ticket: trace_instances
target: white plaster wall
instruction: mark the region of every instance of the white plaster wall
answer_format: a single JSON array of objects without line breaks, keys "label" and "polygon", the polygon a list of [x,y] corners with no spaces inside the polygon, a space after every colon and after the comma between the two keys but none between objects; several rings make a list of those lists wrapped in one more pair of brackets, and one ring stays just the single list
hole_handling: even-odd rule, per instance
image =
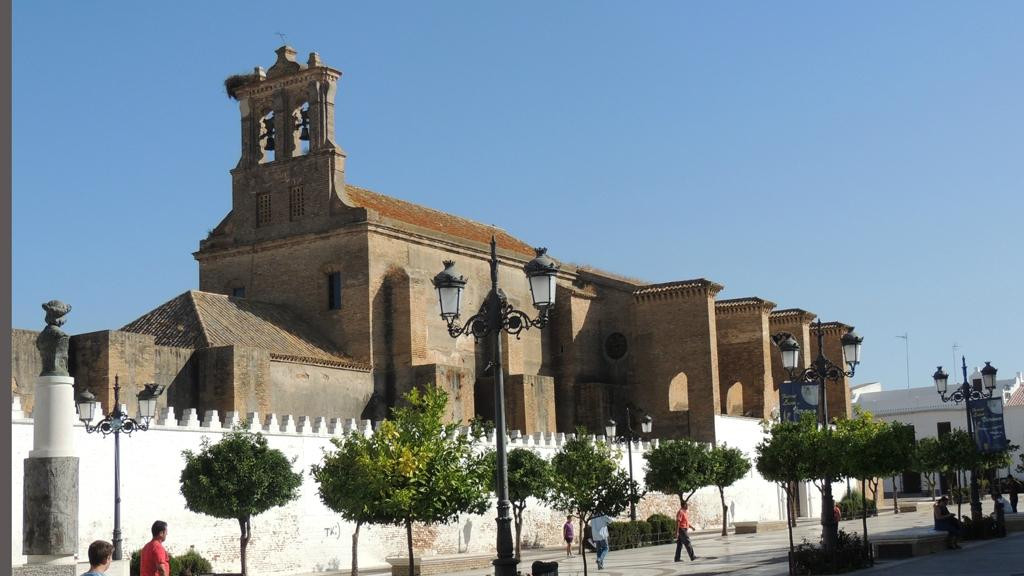
[{"label": "white plaster wall", "polygon": [[[125,555],[147,543],[152,522],[158,519],[169,522],[169,535],[166,544],[171,553],[182,553],[193,547],[212,562],[216,571],[239,570],[238,526],[235,520],[219,520],[187,511],[180,490],[180,472],[183,466],[182,450],[198,450],[204,437],[216,443],[232,422],[231,414],[201,423],[194,414],[185,413],[179,423],[174,417],[162,419],[148,431],[121,437],[121,518]],[[369,421],[293,422],[284,433],[280,427],[285,418],[274,417],[275,423],[269,427],[267,417],[259,420],[270,445],[297,459],[293,467],[305,474],[299,500],[254,517],[248,553],[250,573],[254,575],[346,569],[351,563],[351,535],[355,528],[320,503],[316,485],[309,474],[310,465],[321,461],[324,449],[331,449],[330,438],[352,428],[369,432]],[[87,433],[78,421],[73,430],[80,460],[79,558],[85,558],[88,544],[95,539],[110,540],[113,528],[113,438]],[[446,526],[417,526],[414,536],[417,554],[491,553],[495,545],[494,506],[482,516],[467,515]],[[738,520],[784,518],[778,488],[753,472],[725,492]],[[32,423],[16,405],[12,415],[12,566],[25,563],[21,554],[23,461],[32,445]],[[362,527],[360,534],[359,556],[361,567],[384,566],[386,557],[405,554],[405,530],[397,527]],[[558,546],[564,514],[531,501],[524,515],[523,545]],[[751,454],[761,435],[759,424],[751,419],[721,417],[717,424],[720,437]],[[691,500],[694,517],[705,527],[721,526],[721,506],[716,488],[704,488]],[[529,447],[550,460],[565,439],[560,433],[514,438],[508,448]],[[654,511],[672,515],[676,509],[676,499],[654,493],[641,502],[642,520]],[[634,478],[643,486],[645,444],[633,444]],[[623,446],[619,465],[626,467],[626,450]]]}]

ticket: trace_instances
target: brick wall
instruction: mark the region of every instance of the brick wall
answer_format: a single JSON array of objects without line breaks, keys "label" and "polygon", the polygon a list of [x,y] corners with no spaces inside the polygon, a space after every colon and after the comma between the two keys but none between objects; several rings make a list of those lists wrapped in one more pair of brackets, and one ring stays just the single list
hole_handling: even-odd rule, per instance
[{"label": "brick wall", "polygon": [[714,417],[721,412],[714,296],[722,287],[702,279],[647,287],[636,291],[635,318],[635,345],[631,346],[631,381],[644,384],[635,389],[634,402],[652,415],[659,427],[659,434],[668,437],[689,436],[700,441],[714,441]]},{"label": "brick wall", "polygon": [[[770,417],[771,410],[777,403],[774,392],[770,352],[769,314],[775,304],[756,298],[720,301],[716,303],[716,325],[719,374],[721,389],[722,413],[763,418]],[[738,383],[735,392],[739,401],[730,406],[727,391]]]}]

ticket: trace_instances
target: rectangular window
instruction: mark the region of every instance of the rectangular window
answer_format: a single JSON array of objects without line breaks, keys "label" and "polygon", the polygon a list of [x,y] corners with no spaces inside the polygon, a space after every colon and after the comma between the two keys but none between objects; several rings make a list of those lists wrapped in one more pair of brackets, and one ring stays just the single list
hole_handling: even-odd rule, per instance
[{"label": "rectangular window", "polygon": [[937,434],[940,439],[950,434],[951,430],[951,422],[937,422]]},{"label": "rectangular window", "polygon": [[271,219],[271,198],[270,194],[261,194],[258,198],[257,225],[265,225],[270,223]]},{"label": "rectangular window", "polygon": [[341,276],[340,272],[333,272],[328,274],[328,310],[339,310],[341,307]]},{"label": "rectangular window", "polygon": [[239,298],[245,298],[245,287],[236,287],[232,289],[232,297]]},{"label": "rectangular window", "polygon": [[304,190],[302,186],[296,186],[291,188],[290,193],[290,219],[295,220],[304,216]]}]

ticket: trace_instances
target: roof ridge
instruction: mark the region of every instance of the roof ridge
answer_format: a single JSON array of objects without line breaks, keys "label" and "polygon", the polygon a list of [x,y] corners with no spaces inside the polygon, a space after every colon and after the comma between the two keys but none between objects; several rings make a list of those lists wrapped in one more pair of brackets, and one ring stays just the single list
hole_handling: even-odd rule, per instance
[{"label": "roof ridge", "polygon": [[203,316],[200,309],[199,303],[195,296],[196,290],[190,290],[188,292],[188,296],[191,302],[191,309],[194,310],[196,318],[200,336],[202,339],[203,348],[211,347],[211,342]]},{"label": "roof ridge", "polygon": [[479,221],[414,202],[385,194],[363,187],[353,185],[346,183],[346,188],[353,188],[361,191],[367,193],[388,198],[388,199],[410,205],[446,216],[455,218],[481,226],[498,230],[512,236],[507,230],[496,225],[484,223]]}]

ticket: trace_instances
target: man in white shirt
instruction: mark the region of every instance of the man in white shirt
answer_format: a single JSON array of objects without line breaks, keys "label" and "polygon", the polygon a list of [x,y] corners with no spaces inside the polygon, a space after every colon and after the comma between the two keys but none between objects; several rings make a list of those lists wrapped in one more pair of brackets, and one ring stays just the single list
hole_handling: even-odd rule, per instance
[{"label": "man in white shirt", "polygon": [[604,568],[604,561],[608,552],[608,540],[609,536],[608,529],[608,524],[613,520],[606,515],[601,515],[593,517],[590,523],[593,538],[597,550],[596,563],[599,570]]}]

